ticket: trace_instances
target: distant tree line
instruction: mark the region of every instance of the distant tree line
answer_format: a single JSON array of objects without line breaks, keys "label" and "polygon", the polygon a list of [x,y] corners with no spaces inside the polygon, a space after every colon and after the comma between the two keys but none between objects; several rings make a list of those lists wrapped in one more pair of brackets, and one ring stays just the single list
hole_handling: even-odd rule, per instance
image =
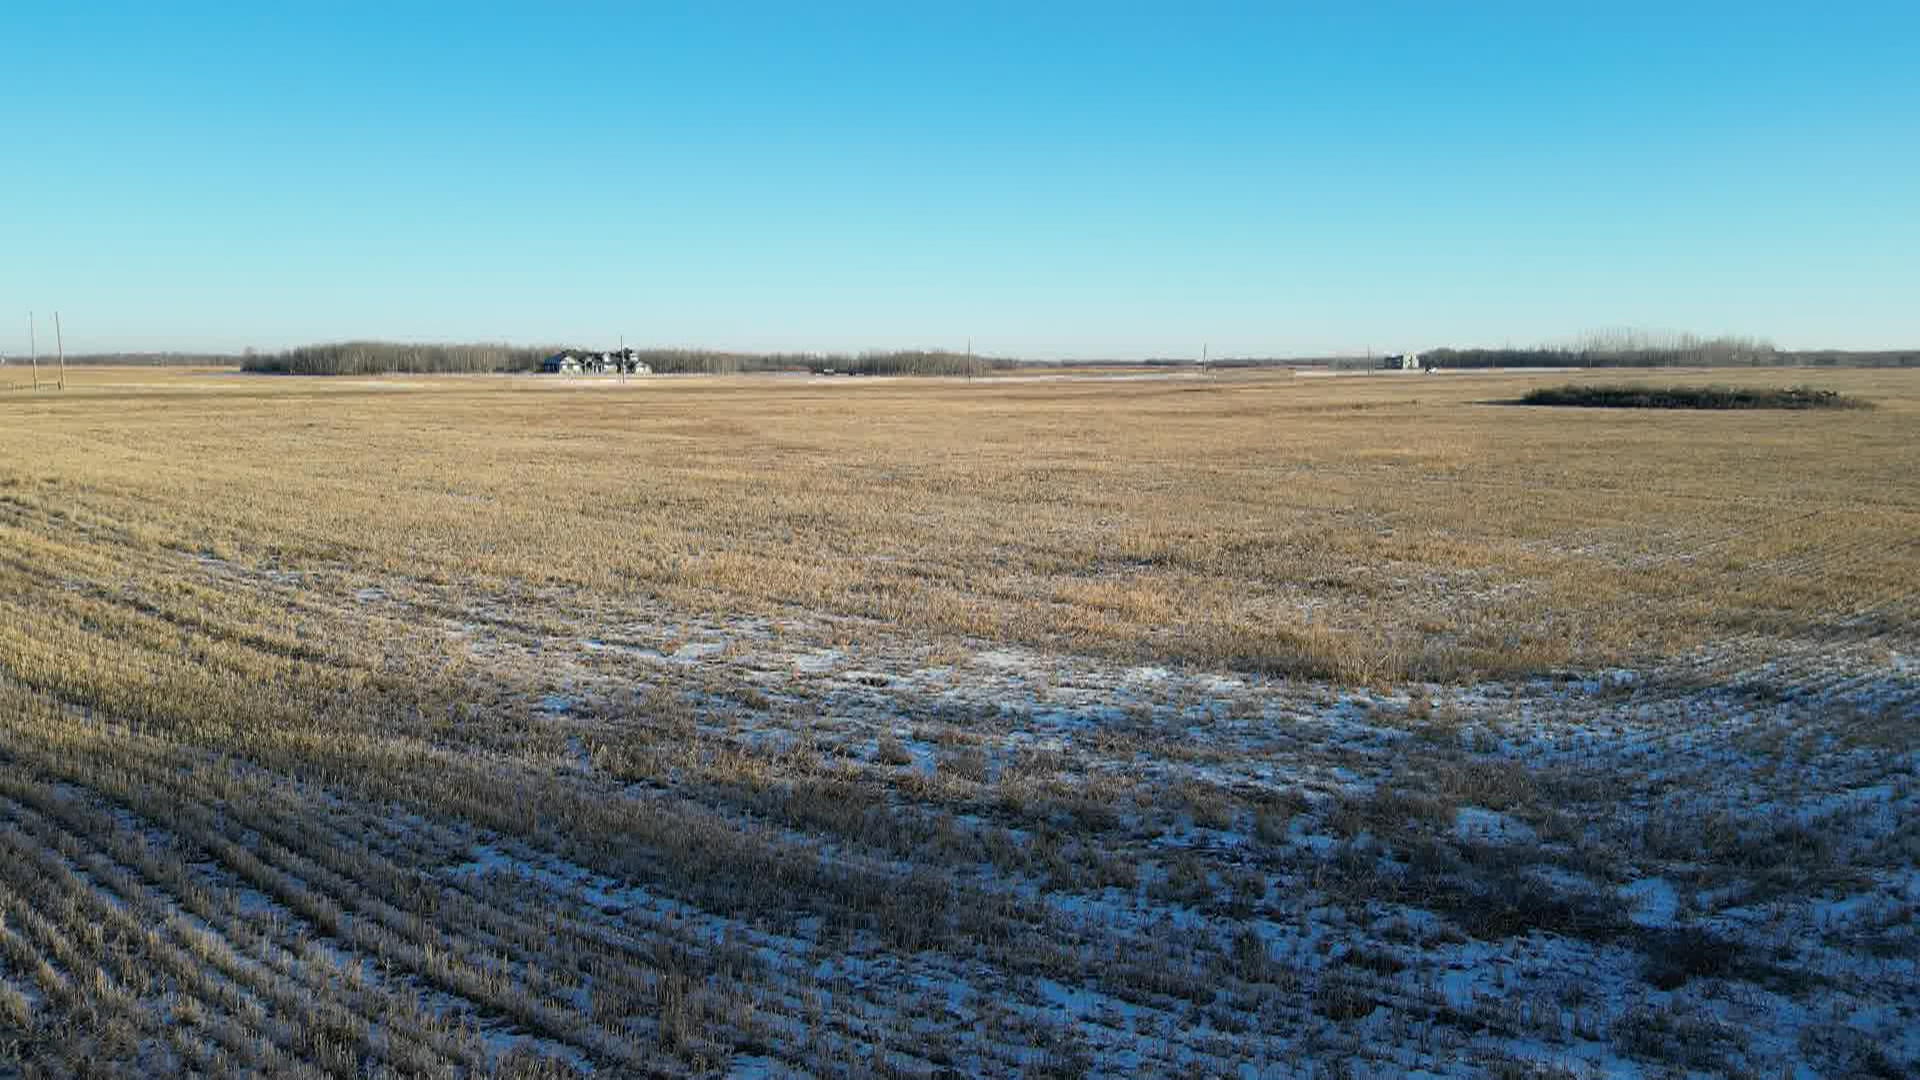
[{"label": "distant tree line", "polygon": [[1020,360],[935,350],[868,351],[857,354],[833,353],[747,353],[683,349],[638,349],[637,358],[648,363],[654,372],[663,374],[682,373],[805,372],[862,375],[964,375],[1018,367]]},{"label": "distant tree line", "polygon": [[[516,346],[500,344],[418,344],[360,341],[302,346],[271,354],[252,355],[242,358],[242,369],[251,372],[311,375],[368,375],[386,373],[486,373],[539,371],[544,359],[564,349],[560,346]],[[1017,366],[1017,360],[936,350],[874,351],[857,354],[796,353],[759,354],[705,350],[656,348],[636,351],[655,373],[728,373],[782,371],[876,375],[965,375]]]},{"label": "distant tree line", "polygon": [[244,357],[241,369],[251,372],[311,375],[368,375],[386,373],[482,373],[537,370],[541,360],[557,350],[553,348],[496,344],[414,344],[372,341],[355,341],[301,346],[276,353]]},{"label": "distant tree line", "polygon": [[1784,363],[1813,367],[1920,367],[1920,350],[1845,351],[1839,350],[1812,350],[1780,354]]},{"label": "distant tree line", "polygon": [[1690,334],[1652,334],[1638,330],[1592,332],[1570,345],[1523,348],[1439,348],[1420,354],[1424,364],[1443,368],[1534,367],[1698,367],[1767,366],[1784,362],[1772,344],[1758,339],[1729,336],[1708,338]]},{"label": "distant tree line", "polygon": [[1209,361],[1208,367],[1220,369],[1274,368],[1283,367],[1338,367],[1345,358],[1323,357],[1302,357],[1292,358],[1270,357],[1229,357],[1218,357]]},{"label": "distant tree line", "polygon": [[991,357],[939,350],[912,350],[908,351],[871,351],[852,356],[829,355],[821,358],[821,367],[858,374],[879,375],[962,375],[1016,367],[1019,362],[1011,358]]},{"label": "distant tree line", "polygon": [[[146,352],[140,353],[106,352],[104,353],[68,354],[65,358],[66,365],[73,366],[230,366],[239,358],[232,354],[173,352]],[[22,355],[10,355],[8,359],[13,362],[25,362],[29,357]],[[52,362],[54,354],[43,352],[38,358],[43,362]]]},{"label": "distant tree line", "polygon": [[[1920,350],[1847,351],[1837,350],[1781,351],[1765,341],[1738,337],[1703,338],[1684,334],[1659,336],[1633,330],[1591,334],[1569,345],[1516,348],[1436,348],[1420,355],[1426,364],[1446,368],[1529,367],[1709,367],[1782,366],[1835,367],[1920,367]],[[538,371],[543,360],[564,347],[496,344],[418,344],[360,341],[302,346],[275,353],[220,354],[183,352],[99,353],[67,356],[68,365],[227,366],[239,361],[244,371],[312,375],[368,375],[386,373],[481,373]],[[935,350],[870,351],[857,354],[819,353],[751,353],[690,349],[654,348],[637,352],[657,373],[826,372],[871,375],[965,375],[1020,366],[1021,360]],[[1319,366],[1353,368],[1376,366],[1374,358],[1348,357],[1284,358],[1226,357],[1213,359],[1211,367]],[[1061,362],[1062,367],[1126,364],[1152,368],[1197,366],[1191,358],[1159,358],[1142,361],[1087,360]]]}]

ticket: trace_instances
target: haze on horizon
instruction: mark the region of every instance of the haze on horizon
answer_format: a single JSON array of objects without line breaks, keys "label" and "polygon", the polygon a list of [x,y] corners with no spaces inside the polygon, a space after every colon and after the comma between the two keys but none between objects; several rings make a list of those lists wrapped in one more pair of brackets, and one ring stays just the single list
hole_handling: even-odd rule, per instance
[{"label": "haze on horizon", "polygon": [[1267,6],[984,5],[934,14],[887,5],[678,7],[419,4],[290,10],[187,6],[10,4],[0,15],[9,53],[0,105],[9,151],[0,175],[0,355],[27,351],[26,312],[63,312],[69,351],[266,349],[345,338],[610,343],[791,351],[942,346],[1042,358],[1289,354],[1566,340],[1585,329],[1627,326],[1760,336],[1787,348],[1893,348],[1918,344],[1912,298],[1920,293],[1920,85],[1909,56],[1920,22],[1912,4],[1611,6],[1584,12],[1515,5],[1372,4],[1357,12]]}]

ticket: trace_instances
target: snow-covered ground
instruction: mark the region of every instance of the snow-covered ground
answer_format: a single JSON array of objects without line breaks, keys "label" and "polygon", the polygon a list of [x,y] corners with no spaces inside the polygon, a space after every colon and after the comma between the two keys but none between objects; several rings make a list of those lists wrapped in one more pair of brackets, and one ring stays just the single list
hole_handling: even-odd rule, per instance
[{"label": "snow-covered ground", "polygon": [[[0,893],[0,1009],[32,1017],[100,962],[103,1001],[124,1002],[136,1059],[156,1072],[291,1065],[329,1053],[341,1072],[810,1075],[1391,1076],[1911,1075],[1920,1064],[1920,793],[1914,599],[1890,598],[1792,638],[1747,637],[1655,663],[1468,685],[1341,685],[984,640],[918,638],[881,623],[798,611],[706,616],[645,600],[529,590],[507,597],[395,578],[312,579],[199,557],[180,573],[325,610],[335,631],[390,649],[391,675],[356,692],[393,695],[381,741],[258,740],[247,754],[173,740],[81,710],[59,725],[10,722],[0,853],[20,894]],[[42,910],[88,930],[67,941]]]},{"label": "snow-covered ground", "polygon": [[[748,828],[776,828],[823,859],[876,858],[899,874],[950,878],[974,902],[1017,904],[1057,950],[1028,969],[954,943],[907,952],[860,931],[831,943],[809,920],[779,927],[697,907],[542,853],[480,839],[449,875],[509,875],[566,903],[689,920],[717,940],[744,940],[798,986],[837,985],[882,1025],[901,1025],[946,1049],[915,1067],[994,1072],[1017,1064],[1105,1074],[1293,1074],[1338,1061],[1383,1073],[1896,1075],[1920,1062],[1916,743],[1920,698],[1911,656],[1883,633],[1800,644],[1739,642],[1643,670],[1572,672],[1515,683],[1357,688],[1067,655],[991,642],[914,642],[875,624],[808,617],[704,620],[640,609],[581,618],[577,634],[525,635],[480,610],[447,625],[489,667],[530,674],[528,710],[566,728],[577,768],[622,783],[625,797],[704,799]],[[862,807],[853,818],[776,812],[719,793],[736,760],[757,761],[787,791],[828,783]],[[621,733],[647,731],[662,701],[674,704],[687,753],[624,753]],[[732,1064],[743,1076],[805,1068],[804,1059],[744,1052]]]}]

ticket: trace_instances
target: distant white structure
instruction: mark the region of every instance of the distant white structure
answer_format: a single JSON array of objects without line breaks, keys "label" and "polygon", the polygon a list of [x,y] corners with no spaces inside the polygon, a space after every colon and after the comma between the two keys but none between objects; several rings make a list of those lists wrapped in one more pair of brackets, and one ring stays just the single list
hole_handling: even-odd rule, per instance
[{"label": "distant white structure", "polygon": [[602,351],[567,350],[548,357],[542,363],[541,372],[552,374],[579,374],[584,373],[652,375],[652,366],[639,358],[636,350],[628,346],[618,350]]}]

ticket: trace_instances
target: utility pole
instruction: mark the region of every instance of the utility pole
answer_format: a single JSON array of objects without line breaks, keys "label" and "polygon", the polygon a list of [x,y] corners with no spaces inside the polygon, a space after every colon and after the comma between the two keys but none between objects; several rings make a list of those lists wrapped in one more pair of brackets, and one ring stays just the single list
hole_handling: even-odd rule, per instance
[{"label": "utility pole", "polygon": [[37,341],[35,327],[34,313],[30,309],[29,316],[30,356],[32,368],[33,389],[37,391],[38,387],[37,370]]},{"label": "utility pole", "polygon": [[1208,372],[1210,360],[1210,343],[1203,343],[1203,355],[1200,368],[1201,374],[1204,375]]},{"label": "utility pole", "polygon": [[60,316],[56,309],[54,316],[56,327],[56,339],[59,368],[59,377],[58,388],[64,392],[64,381],[65,371],[63,335],[61,329]]}]

